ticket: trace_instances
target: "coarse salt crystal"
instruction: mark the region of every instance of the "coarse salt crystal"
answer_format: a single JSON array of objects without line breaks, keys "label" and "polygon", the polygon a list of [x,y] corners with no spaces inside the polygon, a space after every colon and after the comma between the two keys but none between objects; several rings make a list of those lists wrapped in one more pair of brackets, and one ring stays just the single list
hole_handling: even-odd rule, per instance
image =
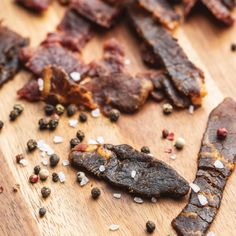
[{"label": "coarse salt crystal", "polygon": [[204,206],[208,204],[208,200],[207,199],[204,195],[200,194],[198,194],[198,199],[201,205]]},{"label": "coarse salt crystal", "polygon": [[211,231],[209,232],[208,232],[207,236],[215,236],[215,234]]},{"label": "coarse salt crystal", "polygon": [[63,142],[63,138],[60,136],[54,136],[53,142],[56,144],[62,143]]},{"label": "coarse salt crystal", "polygon": [[189,185],[194,192],[197,193],[200,191],[200,188],[197,184],[191,183]]},{"label": "coarse salt crystal", "polygon": [[131,172],[131,177],[134,178],[135,178],[136,174],[136,172],[137,171],[133,170]]},{"label": "coarse salt crystal", "polygon": [[102,136],[98,136],[96,140],[99,144],[104,144],[104,138]]},{"label": "coarse salt crystal", "polygon": [[68,166],[70,164],[69,160],[63,160],[62,163],[63,166]]},{"label": "coarse salt crystal", "polygon": [[40,154],[40,155],[43,159],[46,155],[46,154],[43,150]]},{"label": "coarse salt crystal", "polygon": [[151,157],[154,157],[154,155],[150,153],[146,154]]},{"label": "coarse salt crystal", "polygon": [[66,178],[65,179],[65,174],[62,172],[58,172],[58,177],[60,182],[63,183],[65,182]]},{"label": "coarse salt crystal", "polygon": [[105,166],[103,165],[102,164],[99,168],[100,173],[101,172],[104,172],[105,170]]},{"label": "coarse salt crystal", "polygon": [[191,105],[189,107],[189,113],[192,114],[194,113],[194,107],[195,106]]},{"label": "coarse salt crystal", "polygon": [[41,162],[44,166],[47,166],[48,164],[48,160],[44,158]]},{"label": "coarse salt crystal", "polygon": [[124,64],[126,65],[130,65],[131,63],[131,61],[127,58],[126,60],[125,58]]},{"label": "coarse salt crystal", "polygon": [[44,140],[39,140],[37,143],[37,147],[40,151],[44,152],[48,155],[50,156],[50,155],[54,154],[54,150],[48,145],[46,144]]},{"label": "coarse salt crystal", "polygon": [[157,203],[157,199],[154,197],[152,197],[151,200],[152,203]]},{"label": "coarse salt crystal", "polygon": [[77,82],[80,81],[81,77],[80,73],[78,72],[71,72],[70,74],[70,78],[71,77],[73,81]]},{"label": "coarse salt crystal", "polygon": [[89,181],[89,179],[85,176],[81,179],[80,186],[82,186],[86,185]]},{"label": "coarse salt crystal", "polygon": [[97,108],[91,111],[91,113],[92,117],[96,118],[100,116],[100,110],[101,109]]},{"label": "coarse salt crystal", "polygon": [[39,91],[43,91],[44,87],[44,80],[41,78],[39,78],[37,82],[38,82]]},{"label": "coarse salt crystal", "polygon": [[95,145],[99,143],[95,140],[91,139],[89,139],[88,144],[93,145]]},{"label": "coarse salt crystal", "polygon": [[113,196],[114,198],[119,199],[121,198],[121,194],[119,193],[114,193]]},{"label": "coarse salt crystal", "polygon": [[176,158],[176,155],[172,155],[169,157],[173,160],[177,159]]},{"label": "coarse salt crystal", "polygon": [[70,127],[76,128],[75,127],[77,126],[78,122],[78,120],[74,119],[70,119],[68,122]]},{"label": "coarse salt crystal", "polygon": [[27,166],[28,162],[28,160],[24,159],[22,159],[18,162],[23,166]]},{"label": "coarse salt crystal", "polygon": [[144,202],[142,198],[138,197],[134,197],[134,202],[139,203],[137,204],[142,204]]},{"label": "coarse salt crystal", "polygon": [[224,165],[220,160],[216,160],[214,164],[214,166],[218,169],[223,169],[224,167]]},{"label": "coarse salt crystal", "polygon": [[111,224],[109,227],[110,232],[111,231],[115,231],[119,229],[119,225],[115,224]]}]

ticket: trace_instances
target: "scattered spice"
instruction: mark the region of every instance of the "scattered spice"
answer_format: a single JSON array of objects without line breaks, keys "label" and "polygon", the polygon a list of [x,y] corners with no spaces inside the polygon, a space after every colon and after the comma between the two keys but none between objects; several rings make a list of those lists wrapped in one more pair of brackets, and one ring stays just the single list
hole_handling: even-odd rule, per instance
[{"label": "scattered spice", "polygon": [[81,142],[84,140],[85,136],[84,132],[80,130],[78,132],[77,130],[76,136],[80,141]]},{"label": "scattered spice", "polygon": [[168,137],[169,133],[170,132],[166,129],[163,129],[162,132],[162,138],[165,139]]},{"label": "scattered spice", "polygon": [[51,119],[48,124],[49,131],[50,130],[55,130],[57,127],[59,123],[59,120],[55,119]]},{"label": "scattered spice", "polygon": [[24,158],[23,154],[19,154],[15,156],[16,162],[19,164],[22,159],[24,159]]},{"label": "scattered spice", "polygon": [[83,172],[78,172],[77,175],[77,181],[80,183],[85,176],[85,173]]},{"label": "scattered spice", "polygon": [[183,147],[185,146],[185,140],[183,138],[179,137],[176,141],[175,143],[175,147],[180,150],[184,148]]},{"label": "scattered spice", "polygon": [[197,184],[191,183],[189,185],[192,190],[196,193],[198,193],[200,190],[200,188]]},{"label": "scattered spice", "polygon": [[59,136],[54,136],[53,141],[55,144],[58,144],[63,142],[63,137]]},{"label": "scattered spice", "polygon": [[80,140],[78,138],[74,138],[70,140],[70,147],[73,148],[80,143]]},{"label": "scattered spice", "polygon": [[51,193],[51,189],[47,187],[43,187],[41,190],[41,193],[43,198],[47,198]]},{"label": "scattered spice", "polygon": [[236,51],[236,43],[232,43],[231,46],[231,51],[234,51],[232,52]]},{"label": "scattered spice", "polygon": [[21,114],[22,113],[24,109],[22,105],[20,104],[15,104],[13,108],[13,110],[19,111],[18,112],[18,114]]},{"label": "scattered spice", "polygon": [[58,182],[59,181],[59,177],[57,173],[53,172],[55,173],[52,173],[52,178],[53,182]]},{"label": "scattered spice", "polygon": [[29,152],[30,152],[34,151],[37,147],[37,143],[36,140],[32,139],[30,139],[27,143],[27,148]]},{"label": "scattered spice", "polygon": [[68,106],[67,109],[67,113],[68,117],[70,117],[74,115],[77,111],[78,110],[76,105],[72,104]]},{"label": "scattered spice", "polygon": [[101,173],[105,171],[105,166],[104,165],[100,165],[99,168],[99,170]]},{"label": "scattered spice", "polygon": [[89,139],[88,144],[95,145],[99,143],[97,141],[93,139]]},{"label": "scattered spice", "polygon": [[[73,81],[77,82],[80,81],[81,77],[81,74],[80,73],[75,71],[76,72],[72,72],[70,73],[70,77],[71,77]],[[62,1],[67,1],[68,3],[68,0],[64,0]]]},{"label": "scattered spice", "polygon": [[102,136],[98,136],[96,140],[99,144],[104,144],[104,142],[105,142],[103,137]]},{"label": "scattered spice", "polygon": [[42,159],[41,163],[45,166],[49,165],[48,164],[48,160],[45,158],[43,159]]},{"label": "scattered spice", "polygon": [[28,162],[26,159],[22,159],[18,162],[23,166],[27,166]]},{"label": "scattered spice", "polygon": [[173,111],[173,106],[171,104],[167,103],[163,105],[163,113],[167,115],[171,114]]},{"label": "scattered spice", "polygon": [[16,119],[19,115],[19,114],[18,110],[12,110],[9,115],[10,121],[12,121],[16,120]]},{"label": "scattered spice", "polygon": [[146,225],[146,229],[148,233],[153,233],[156,227],[154,222],[151,221],[147,221]]},{"label": "scattered spice", "polygon": [[60,116],[64,113],[65,109],[65,107],[63,105],[59,104],[57,104],[55,108],[55,110],[56,114]]},{"label": "scattered spice", "polygon": [[137,204],[142,204],[144,202],[142,198],[138,197],[134,197],[134,202],[139,203]]},{"label": "scattered spice", "polygon": [[118,120],[120,116],[120,111],[116,109],[111,109],[108,115],[109,118],[111,122],[115,122],[118,121]]},{"label": "scattered spice", "polygon": [[48,178],[49,174],[49,171],[46,169],[41,169],[39,173],[40,180],[44,181]]},{"label": "scattered spice", "polygon": [[221,140],[227,139],[226,138],[228,134],[228,130],[225,128],[219,128],[217,131],[217,138]]},{"label": "scattered spice", "polygon": [[117,231],[119,229],[119,225],[115,224],[111,224],[109,227],[109,230],[112,231]]},{"label": "scattered spice", "polygon": [[83,123],[87,121],[87,115],[85,113],[81,112],[79,116],[79,121]]},{"label": "scattered spice", "polygon": [[29,182],[32,183],[37,183],[39,179],[38,175],[33,174],[33,176],[32,174],[29,178]]},{"label": "scattered spice", "polygon": [[54,113],[55,109],[53,105],[49,104],[46,104],[44,108],[44,111],[46,116],[50,116]]},{"label": "scattered spice", "polygon": [[224,164],[219,160],[217,160],[214,162],[214,166],[218,169],[223,169],[224,168]]},{"label": "scattered spice", "polygon": [[153,197],[151,199],[152,204],[153,203],[157,203],[157,198]]},{"label": "scattered spice", "polygon": [[58,175],[59,181],[62,183],[64,183],[66,179],[65,176],[66,175],[62,172],[59,172]]},{"label": "scattered spice", "polygon": [[39,210],[39,216],[42,217],[46,214],[46,209],[43,207],[42,206]]},{"label": "scattered spice", "polygon": [[68,166],[70,163],[68,159],[66,159],[62,161],[63,166]]},{"label": "scattered spice", "polygon": [[174,139],[174,133],[173,132],[169,132],[168,137],[167,135],[167,139],[170,141],[173,141]]},{"label": "scattered spice", "polygon": [[99,188],[95,187],[93,189],[92,187],[91,194],[92,198],[94,199],[98,199],[101,194],[101,192]]},{"label": "scattered spice", "polygon": [[100,109],[98,108],[91,111],[91,113],[92,117],[96,118],[100,116]]},{"label": "scattered spice", "polygon": [[171,154],[173,150],[171,149],[173,148],[167,148],[163,151],[166,153]]},{"label": "scattered spice", "polygon": [[114,198],[119,199],[121,198],[121,194],[119,193],[114,193],[113,196]]},{"label": "scattered spice", "polygon": [[198,194],[198,199],[201,205],[204,206],[208,204],[208,200],[207,199],[204,195],[200,194]]},{"label": "scattered spice", "polygon": [[53,167],[57,166],[57,164],[58,164],[60,159],[58,155],[56,154],[52,154],[50,157],[49,162],[50,160],[50,166]]},{"label": "scattered spice", "polygon": [[77,126],[78,122],[78,120],[73,119],[69,120],[68,124],[69,122],[69,126],[73,127],[74,128]]},{"label": "scattered spice", "polygon": [[45,118],[41,118],[38,122],[39,128],[40,130],[44,130],[48,128],[48,120]]},{"label": "scattered spice", "polygon": [[0,131],[2,129],[4,125],[3,121],[0,120]]},{"label": "scattered spice", "polygon": [[38,175],[41,169],[42,168],[38,165],[34,167],[34,174],[37,175]]},{"label": "scattered spice", "polygon": [[145,146],[144,146],[141,148],[141,152],[148,154],[150,153],[150,151],[149,147]]},{"label": "scattered spice", "polygon": [[0,186],[0,194],[3,193],[4,189],[3,186]]}]

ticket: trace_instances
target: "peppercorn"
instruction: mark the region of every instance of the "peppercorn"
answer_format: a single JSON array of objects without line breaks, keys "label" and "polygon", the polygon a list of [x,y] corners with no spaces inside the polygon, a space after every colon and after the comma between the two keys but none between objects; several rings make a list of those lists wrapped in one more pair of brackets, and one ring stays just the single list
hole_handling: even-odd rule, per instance
[{"label": "peppercorn", "polygon": [[81,142],[84,140],[85,136],[84,132],[80,130],[78,132],[77,130],[76,136],[80,141]]},{"label": "peppercorn", "polygon": [[108,115],[109,118],[111,122],[115,122],[118,121],[118,120],[120,116],[120,111],[116,109],[112,109],[112,111],[111,109]]},{"label": "peppercorn", "polygon": [[52,154],[50,157],[49,162],[50,160],[50,165],[51,167],[55,167],[59,162],[60,159],[58,155],[56,154]]},{"label": "peppercorn", "polygon": [[24,160],[24,158],[23,154],[19,154],[15,156],[17,164],[18,162],[18,165],[23,158]]},{"label": "peppercorn", "polygon": [[67,114],[70,118],[72,116],[76,113],[77,109],[77,106],[73,104],[72,104],[68,106],[67,109]]},{"label": "peppercorn", "polygon": [[179,137],[176,141],[175,143],[175,147],[180,150],[181,148],[182,150],[185,144],[185,140],[183,138]]},{"label": "peppercorn", "polygon": [[99,188],[95,187],[93,189],[92,187],[91,194],[92,198],[94,199],[98,199],[101,194],[101,192]]},{"label": "peppercorn", "polygon": [[217,138],[221,140],[223,140],[227,137],[228,133],[228,130],[225,128],[219,128],[217,131]]},{"label": "peppercorn", "polygon": [[51,193],[51,189],[47,187],[43,187],[41,190],[41,193],[43,198],[47,198]]},{"label": "peppercorn", "polygon": [[21,114],[22,113],[24,109],[22,105],[20,104],[15,104],[13,108],[13,110],[19,111],[18,112],[18,114]]},{"label": "peppercorn", "polygon": [[34,174],[29,177],[29,181],[30,183],[34,183],[38,182],[38,178],[39,179],[37,175]]},{"label": "peppercorn", "polygon": [[167,103],[163,105],[163,113],[167,115],[171,114],[173,111],[173,106],[171,104]]},{"label": "peppercorn", "polygon": [[231,46],[231,51],[236,51],[236,43],[232,43]]},{"label": "peppercorn", "polygon": [[149,147],[145,146],[144,146],[141,148],[141,152],[148,154],[150,153],[150,151]]},{"label": "peppercorn", "polygon": [[46,104],[44,108],[44,113],[45,111],[46,116],[49,116],[53,114],[55,110],[54,106],[50,104]]},{"label": "peppercorn", "polygon": [[46,214],[46,209],[43,207],[39,209],[39,216],[42,217]]},{"label": "peppercorn", "polygon": [[168,137],[169,133],[170,132],[166,129],[162,130],[162,138],[165,139]]},{"label": "peppercorn", "polygon": [[74,138],[70,140],[70,147],[73,148],[80,143],[80,140],[78,138]]},{"label": "peppercorn", "polygon": [[56,115],[57,114],[60,116],[64,113],[65,109],[63,105],[59,104],[57,104],[55,108]]},{"label": "peppercorn", "polygon": [[49,175],[49,171],[46,169],[41,169],[39,173],[40,180],[41,180],[43,181],[47,179]]},{"label": "peppercorn", "polygon": [[52,178],[53,182],[58,182],[59,181],[59,177],[57,173],[52,173]]},{"label": "peppercorn", "polygon": [[0,119],[0,130],[3,128],[4,124]]},{"label": "peppercorn", "polygon": [[81,112],[79,116],[80,123],[81,122],[83,123],[87,121],[87,115],[85,113]]},{"label": "peppercorn", "polygon": [[147,221],[146,225],[146,229],[148,233],[153,233],[156,227],[154,222],[151,221]]},{"label": "peppercorn", "polygon": [[59,123],[60,122],[56,119],[51,119],[48,124],[48,128],[51,130],[55,130],[57,127]]},{"label": "peppercorn", "polygon": [[19,115],[19,111],[17,110],[12,110],[9,115],[10,120],[12,121],[16,120],[16,119]]},{"label": "peppercorn", "polygon": [[44,130],[47,129],[48,125],[48,120],[44,118],[41,118],[38,123],[39,127],[40,130]]},{"label": "peppercorn", "polygon": [[35,140],[31,139],[27,142],[27,147],[29,152],[30,152],[34,151],[37,147],[37,142]]},{"label": "peppercorn", "polygon": [[42,168],[38,165],[34,167],[34,174],[38,175],[41,169]]}]

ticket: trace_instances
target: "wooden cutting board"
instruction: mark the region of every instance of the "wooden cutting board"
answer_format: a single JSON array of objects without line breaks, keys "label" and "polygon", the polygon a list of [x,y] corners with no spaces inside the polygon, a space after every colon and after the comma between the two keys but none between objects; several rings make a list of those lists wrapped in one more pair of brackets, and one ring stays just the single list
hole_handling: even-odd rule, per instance
[{"label": "wooden cutting board", "polygon": [[[236,98],[236,83],[234,79],[236,72],[236,54],[230,51],[230,44],[236,41],[236,27],[224,29],[214,26],[214,20],[203,13],[195,13],[189,21],[180,27],[175,34],[191,59],[205,72],[207,88],[209,93],[205,100],[202,108],[197,110],[192,116],[188,111],[176,112],[170,116],[163,116],[160,104],[150,102],[138,113],[132,116],[122,116],[117,124],[111,124],[107,119],[102,117],[95,119],[90,116],[88,122],[84,124],[79,124],[77,128],[69,128],[67,116],[63,117],[58,128],[55,132],[38,132],[37,127],[37,122],[43,115],[43,103],[31,104],[22,101],[25,107],[24,113],[14,122],[8,122],[8,115],[14,104],[18,102],[15,92],[29,79],[29,74],[25,72],[19,73],[14,80],[3,86],[0,91],[0,119],[5,122],[5,126],[0,135],[0,186],[4,186],[4,191],[0,196],[0,213],[1,217],[0,226],[0,235],[118,235],[145,235],[145,224],[147,220],[155,221],[157,228],[154,235],[166,236],[175,234],[170,224],[187,202],[187,198],[177,201],[166,199],[161,199],[155,204],[148,201],[141,205],[134,203],[131,196],[122,192],[122,199],[114,199],[112,195],[119,191],[89,176],[90,183],[81,188],[76,181],[76,171],[60,164],[53,170],[48,167],[51,173],[55,171],[64,171],[67,180],[64,184],[52,182],[51,177],[44,183],[40,182],[34,185],[28,184],[28,178],[32,174],[34,166],[41,163],[42,158],[37,151],[32,154],[26,154],[26,143],[30,138],[43,139],[50,144],[62,160],[67,159],[69,148],[68,142],[75,134],[79,128],[86,133],[86,139],[94,139],[99,136],[103,136],[106,142],[116,144],[127,143],[139,149],[144,145],[148,145],[154,155],[172,166],[190,182],[194,179],[197,165],[197,155],[209,112],[226,96],[230,95]],[[0,0],[0,18],[3,18],[6,25],[31,39],[31,45],[36,46],[44,39],[47,32],[53,31],[63,15],[64,9],[55,3],[50,8],[43,16],[36,16],[26,11],[8,0]],[[100,57],[102,52],[102,43],[106,38],[115,37],[126,47],[127,58],[132,61],[128,68],[132,74],[144,70],[140,57],[139,44],[130,32],[127,25],[121,24],[109,33],[98,36],[90,42],[83,52],[83,57],[87,62]],[[236,186],[236,177],[235,172],[229,180],[225,190],[220,210],[210,230],[217,235],[232,236],[236,231],[236,200],[235,196]],[[164,141],[160,138],[163,127],[174,131],[176,136],[180,136],[186,139],[187,144],[183,151],[176,153],[176,160],[172,160],[169,155],[164,153],[165,148],[172,147],[172,142]],[[91,186],[98,186],[103,191],[99,200],[95,201],[90,198]],[[15,163],[15,154],[23,153],[29,162],[26,167],[22,167]],[[44,201],[41,196],[40,189],[44,186],[49,186],[52,191],[51,196]],[[41,206],[47,207],[47,214],[43,219],[39,218],[38,211]],[[63,144],[53,144],[54,135],[61,135],[64,139]],[[120,224],[120,230],[111,233],[108,228],[112,224]],[[20,183],[20,191],[13,193],[11,188]],[[77,113],[74,118],[78,117]]]}]

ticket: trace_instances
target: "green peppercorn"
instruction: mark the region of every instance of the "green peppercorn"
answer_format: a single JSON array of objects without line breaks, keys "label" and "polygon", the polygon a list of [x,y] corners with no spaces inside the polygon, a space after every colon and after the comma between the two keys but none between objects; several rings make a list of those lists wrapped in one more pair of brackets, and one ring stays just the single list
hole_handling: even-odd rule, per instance
[{"label": "green peppercorn", "polygon": [[171,114],[173,111],[173,106],[171,104],[167,103],[163,105],[163,113],[167,115]]},{"label": "green peppercorn", "polygon": [[49,171],[46,169],[41,169],[39,173],[40,180],[44,181],[48,178],[49,174]]},{"label": "green peppercorn", "polygon": [[34,174],[38,175],[41,169],[42,168],[38,165],[34,167]]},{"label": "green peppercorn", "polygon": [[43,198],[47,198],[51,193],[51,189],[47,187],[43,187],[41,190],[41,193]]},{"label": "green peppercorn", "polygon": [[19,115],[19,111],[17,110],[12,110],[9,115],[10,120],[12,121],[16,120],[16,119]]},{"label": "green peppercorn", "polygon": [[51,167],[55,167],[59,162],[60,159],[58,155],[56,154],[52,154],[50,157],[49,162],[50,160],[50,165]]},{"label": "green peppercorn", "polygon": [[57,127],[59,123],[59,120],[55,119],[51,119],[48,123],[48,126],[49,130],[55,130]]},{"label": "green peppercorn", "polygon": [[70,148],[73,148],[80,143],[80,140],[78,138],[74,138],[70,140]]},{"label": "green peppercorn", "polygon": [[37,147],[37,142],[35,140],[31,139],[27,142],[27,148],[29,152],[34,151]]},{"label": "green peppercorn", "polygon": [[77,106],[73,104],[72,104],[68,106],[67,109],[67,115],[70,117],[74,115],[77,111]]},{"label": "green peppercorn", "polygon": [[118,121],[118,120],[120,116],[120,111],[116,109],[112,109],[112,111],[111,109],[108,115],[109,118],[111,122],[115,122]]},{"label": "green peppercorn", "polygon": [[46,104],[44,108],[44,111],[47,116],[51,116],[54,112],[55,110],[54,106],[50,104]]},{"label": "green peppercorn", "polygon": [[53,182],[58,182],[59,181],[59,177],[57,173],[52,173],[52,178]]},{"label": "green peppercorn", "polygon": [[94,199],[98,199],[101,194],[101,192],[99,188],[95,187],[93,189],[92,187],[91,194],[92,198]]},{"label": "green peppercorn", "polygon": [[60,116],[64,113],[65,109],[63,105],[59,104],[57,104],[55,108],[55,110],[56,114],[60,115]]},{"label": "green peppercorn", "polygon": [[20,104],[15,104],[13,108],[13,110],[17,110],[19,115],[20,114],[22,113],[24,109],[22,105]]},{"label": "green peppercorn", "polygon": [[45,118],[41,118],[38,123],[40,131],[41,130],[43,130],[47,129],[48,125],[48,120]]},{"label": "green peppercorn", "polygon": [[153,233],[156,227],[154,222],[151,221],[147,221],[146,225],[146,229],[148,233]]},{"label": "green peppercorn", "polygon": [[3,128],[4,124],[0,119],[0,130]]},{"label": "green peppercorn", "polygon": [[84,132],[80,130],[78,132],[77,130],[76,136],[80,141],[81,142],[84,140],[85,136]]},{"label": "green peppercorn", "polygon": [[81,122],[83,123],[87,121],[87,115],[85,113],[81,112],[79,116],[80,123]]},{"label": "green peppercorn", "polygon": [[43,207],[39,209],[39,216],[42,217],[46,214],[46,209]]},{"label": "green peppercorn", "polygon": [[148,154],[150,153],[150,151],[149,147],[145,146],[144,146],[141,148],[141,152]]}]

